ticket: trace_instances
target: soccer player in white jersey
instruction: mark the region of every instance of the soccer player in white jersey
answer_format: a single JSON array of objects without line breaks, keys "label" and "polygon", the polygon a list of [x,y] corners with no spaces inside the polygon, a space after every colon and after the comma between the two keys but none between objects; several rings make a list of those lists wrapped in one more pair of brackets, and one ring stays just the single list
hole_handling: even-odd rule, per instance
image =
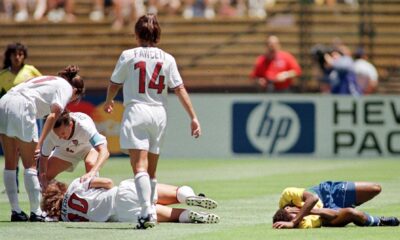
[{"label": "soccer player in white jersey", "polygon": [[[83,182],[78,178],[73,181],[68,187],[63,183],[56,181],[51,182],[43,193],[42,207],[47,213],[50,219],[66,221],[82,221],[105,222],[135,222],[141,211],[141,209],[136,191],[134,179],[125,180],[120,183],[118,187],[114,187],[111,179],[107,178],[94,177]],[[196,196],[192,188],[185,186],[179,187],[163,184],[158,184],[157,187],[158,200],[157,205],[157,218],[159,222],[204,223],[219,223],[219,218],[216,214],[194,211],[188,209],[172,208],[165,206],[170,204],[185,203],[190,206],[197,206],[209,209],[213,209],[217,207],[217,202],[209,198]]]},{"label": "soccer player in white jersey", "polygon": [[161,30],[156,15],[148,14],[139,18],[135,25],[135,37],[139,47],[123,51],[116,65],[109,84],[104,110],[110,114],[113,110],[113,101],[122,85],[125,109],[121,125],[120,140],[121,148],[129,151],[131,163],[134,174],[137,191],[142,209],[138,222],[138,229],[144,229],[155,226],[155,222],[151,217],[154,210],[151,205],[154,198],[157,181],[155,174],[161,146],[163,142],[167,123],[166,111],[167,99],[167,91],[166,86],[173,89],[191,119],[191,134],[196,138],[201,135],[201,127],[188,94],[184,86],[173,56],[156,47],[160,38]]},{"label": "soccer player in white jersey", "polygon": [[[31,214],[29,218],[30,221],[42,221],[43,219],[40,207],[40,186],[37,174],[36,163],[34,160],[35,151],[39,151],[46,137],[52,128],[56,120],[68,103],[79,99],[84,91],[84,82],[78,74],[79,68],[75,66],[68,66],[56,76],[40,76],[24,82],[14,87],[3,96],[0,100],[0,135],[5,158],[4,181],[6,191],[12,210],[11,221],[27,221],[28,217],[21,209],[19,205],[16,182],[15,180],[18,157],[15,153],[18,148],[25,169],[24,174],[24,181],[26,190],[29,198]],[[36,120],[42,118],[47,115],[48,116],[39,139],[37,129]]]},{"label": "soccer player in white jersey", "polygon": [[66,109],[56,121],[52,130],[45,140],[41,150],[40,163],[46,165],[40,169],[44,169],[47,177],[40,180],[43,188],[47,187],[47,182],[55,178],[60,173],[64,171],[73,171],[79,162],[83,159],[85,163],[86,173],[81,177],[81,181],[94,177],[98,172],[110,155],[107,146],[107,141],[105,137],[98,132],[92,119],[86,114],[78,112],[70,112]]}]

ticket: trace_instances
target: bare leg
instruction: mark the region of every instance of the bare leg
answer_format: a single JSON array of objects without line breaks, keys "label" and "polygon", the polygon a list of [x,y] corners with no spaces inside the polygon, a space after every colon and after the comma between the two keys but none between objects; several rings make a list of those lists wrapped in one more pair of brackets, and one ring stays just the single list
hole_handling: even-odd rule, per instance
[{"label": "bare leg", "polygon": [[367,182],[355,182],[356,194],[356,205],[358,206],[370,200],[376,196],[381,192],[381,187],[379,184]]},{"label": "bare leg", "polygon": [[16,144],[16,140],[15,138],[11,138],[3,134],[0,134],[1,139],[1,143],[4,154],[5,162],[5,169],[8,170],[16,170],[16,169],[18,162],[18,152]]},{"label": "bare leg", "polygon": [[181,214],[181,213],[185,211],[185,209],[173,208],[157,204],[157,217],[159,222],[179,222],[179,217]]},{"label": "bare leg", "polygon": [[47,180],[49,181],[53,179],[60,173],[64,171],[65,171],[73,165],[69,162],[68,162],[56,157],[52,157],[48,159],[47,176]]},{"label": "bare leg", "polygon": [[367,220],[367,216],[362,212],[356,209],[352,208],[343,208],[338,210],[338,216],[334,219],[325,225],[335,227],[343,227],[349,223],[353,223],[359,226],[365,226],[365,224]]},{"label": "bare leg", "polygon": [[170,185],[158,183],[157,185],[158,201],[157,203],[162,205],[166,205],[175,204],[179,203],[177,199],[177,193],[178,187]]}]

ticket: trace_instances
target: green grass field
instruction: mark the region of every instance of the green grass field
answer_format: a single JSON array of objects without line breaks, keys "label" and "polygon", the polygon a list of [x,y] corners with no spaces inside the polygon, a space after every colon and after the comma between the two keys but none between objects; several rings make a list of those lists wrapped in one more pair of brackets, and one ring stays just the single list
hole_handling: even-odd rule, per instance
[{"label": "green grass field", "polygon": [[[188,159],[182,160],[162,159],[159,164],[158,171],[158,181],[171,184],[192,186],[197,192],[203,192],[219,202],[219,207],[213,211],[222,217],[220,223],[212,225],[167,223],[159,224],[156,228],[146,231],[138,231],[132,230],[132,224],[119,223],[9,223],[10,209],[6,194],[0,194],[0,240],[31,239],[93,239],[97,240],[150,239],[168,240],[173,239],[230,239],[288,239],[292,240],[313,239],[364,239],[400,239],[400,227],[363,228],[350,225],[345,228],[326,228],[306,230],[276,230],[271,228],[272,216],[277,207],[277,202],[281,191],[288,186],[308,187],[324,180],[372,181],[380,183],[383,188],[382,193],[371,201],[359,208],[376,216],[387,215],[400,216],[400,161],[387,159],[364,160],[360,159],[326,160],[308,160],[300,158],[293,159],[235,159],[231,160],[209,159]],[[111,158],[101,171],[101,175],[112,178],[115,183],[132,176],[128,158]],[[81,165],[74,173],[64,173],[57,178],[68,182],[84,173]],[[28,199],[23,186],[21,186],[20,201],[24,211],[29,212]],[[3,179],[1,175],[0,182],[0,188],[4,190]],[[4,160],[0,157],[0,165],[4,166]],[[23,185],[22,173],[20,178]]]}]

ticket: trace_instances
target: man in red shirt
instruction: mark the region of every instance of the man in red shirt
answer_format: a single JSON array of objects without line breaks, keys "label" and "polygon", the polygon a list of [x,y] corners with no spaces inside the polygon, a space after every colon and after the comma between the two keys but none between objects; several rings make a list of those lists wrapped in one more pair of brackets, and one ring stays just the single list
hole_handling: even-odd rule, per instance
[{"label": "man in red shirt", "polygon": [[[271,90],[275,92],[290,92],[293,80],[293,78],[298,77],[301,73],[301,69],[299,65],[293,55],[288,52],[280,50],[280,45],[278,37],[274,36],[270,36],[267,40],[266,47],[266,53],[262,55],[257,58],[256,63],[250,77],[254,81],[255,81],[260,88],[265,89]],[[273,90],[268,88],[268,84],[272,82]]]}]

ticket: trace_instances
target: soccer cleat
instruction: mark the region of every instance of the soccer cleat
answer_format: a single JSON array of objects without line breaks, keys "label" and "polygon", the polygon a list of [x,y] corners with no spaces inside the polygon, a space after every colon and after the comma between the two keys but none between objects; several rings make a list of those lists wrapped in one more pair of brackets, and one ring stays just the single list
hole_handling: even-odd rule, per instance
[{"label": "soccer cleat", "polygon": [[11,222],[24,222],[28,221],[28,217],[27,214],[22,211],[19,213],[15,212],[17,211],[12,211],[11,218]]},{"label": "soccer cleat", "polygon": [[379,218],[380,222],[380,226],[399,226],[400,223],[398,218],[394,217],[381,217]]},{"label": "soccer cleat", "polygon": [[137,225],[133,228],[136,229],[142,229],[153,228],[156,224],[156,220],[151,217],[151,215],[148,215],[146,218],[140,217],[138,219]]},{"label": "soccer cleat", "polygon": [[202,212],[190,211],[189,215],[189,219],[194,223],[202,223],[209,224],[218,223],[220,218],[219,217],[218,215],[210,213]]},{"label": "soccer cleat", "polygon": [[43,215],[38,215],[32,212],[31,212],[29,220],[31,222],[45,222],[45,218],[47,218]]},{"label": "soccer cleat", "polygon": [[217,207],[218,206],[217,202],[209,198],[205,197],[205,195],[203,194],[199,194],[199,196],[197,196],[187,197],[185,201],[188,206],[197,206],[208,209],[213,209]]}]

